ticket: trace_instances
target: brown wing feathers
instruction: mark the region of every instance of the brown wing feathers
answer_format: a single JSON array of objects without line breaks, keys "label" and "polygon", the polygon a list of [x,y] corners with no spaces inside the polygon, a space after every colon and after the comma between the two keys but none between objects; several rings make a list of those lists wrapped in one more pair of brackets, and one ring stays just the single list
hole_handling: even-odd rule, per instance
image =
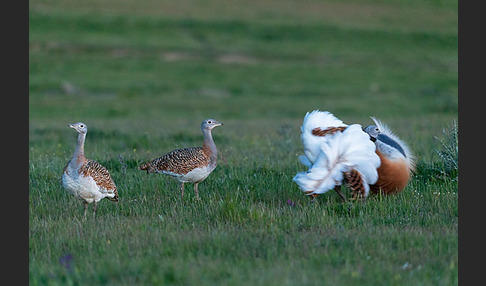
[{"label": "brown wing feathers", "polygon": [[112,201],[118,201],[118,195],[116,186],[108,170],[103,166],[96,161],[92,160],[88,160],[80,169],[80,173],[81,173],[85,176],[89,176],[93,178],[97,185],[102,187],[108,190],[112,190],[115,195],[112,199],[108,197],[106,198]]},{"label": "brown wing feathers", "polygon": [[351,194],[353,195],[353,199],[360,198],[365,198],[365,194],[366,194],[363,180],[361,175],[357,170],[353,169],[349,172],[344,173],[344,180],[345,182],[351,190]]},{"label": "brown wing feathers", "polygon": [[202,147],[194,147],[190,148],[179,149],[172,151],[161,157],[157,158],[150,162],[143,164],[138,168],[141,170],[146,170],[150,173],[159,171],[163,171],[175,173],[180,174],[186,174],[195,168],[205,166],[210,164],[210,158],[203,153]]},{"label": "brown wing feathers", "polygon": [[330,135],[335,133],[339,131],[341,132],[343,131],[348,127],[344,126],[339,126],[341,127],[329,127],[323,130],[319,127],[314,128],[312,131],[312,135],[321,137],[326,135]]}]

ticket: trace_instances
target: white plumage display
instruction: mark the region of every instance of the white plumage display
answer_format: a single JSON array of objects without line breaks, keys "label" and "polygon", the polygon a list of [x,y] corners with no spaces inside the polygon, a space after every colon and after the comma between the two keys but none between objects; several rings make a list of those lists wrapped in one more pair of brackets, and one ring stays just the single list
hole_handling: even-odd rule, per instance
[{"label": "white plumage display", "polygon": [[347,126],[347,125],[330,113],[326,111],[320,111],[316,110],[305,115],[303,123],[301,127],[301,139],[304,146],[304,151],[305,155],[301,155],[299,158],[303,164],[310,167],[314,163],[321,152],[321,146],[330,139],[335,132],[344,130]]},{"label": "white plumage display", "polygon": [[380,165],[380,159],[375,152],[375,147],[368,134],[364,132],[360,124],[347,125],[327,111],[316,110],[306,114],[301,130],[301,139],[304,146],[304,154],[298,159],[309,168],[307,172],[300,172],[293,179],[306,194],[315,197],[334,188],[344,201],[345,198],[340,191],[340,186],[344,184],[350,188],[354,198],[364,198],[368,196],[372,184],[376,183],[378,176],[377,169]]},{"label": "white plumage display", "polygon": [[96,161],[85,158],[84,147],[87,131],[87,125],[81,122],[80,123],[70,124],[69,126],[77,131],[78,134],[77,145],[73,153],[72,159],[68,162],[64,168],[62,178],[62,185],[69,193],[82,200],[84,205],[84,218],[86,218],[87,205],[93,202],[93,219],[95,219],[97,204],[101,199],[106,198],[111,201],[118,202],[118,196],[117,188],[108,170]]}]

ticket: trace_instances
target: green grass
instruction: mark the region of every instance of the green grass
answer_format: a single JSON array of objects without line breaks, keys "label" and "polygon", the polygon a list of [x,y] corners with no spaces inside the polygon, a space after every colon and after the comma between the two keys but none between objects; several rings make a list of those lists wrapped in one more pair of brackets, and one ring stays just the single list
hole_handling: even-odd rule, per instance
[{"label": "green grass", "polygon": [[[458,177],[441,155],[448,142],[443,132],[458,117],[457,1],[203,1],[106,1],[29,1],[29,281],[31,285],[129,285],[323,285],[449,285],[458,283]],[[332,191],[310,203],[291,178],[305,169],[296,158],[303,153],[299,128],[306,112],[316,109],[328,110],[347,123],[371,124],[370,115],[383,120],[410,146],[417,159],[417,170],[403,193],[390,197],[372,196],[364,203],[346,204]],[[96,222],[82,220],[83,205],[61,189],[60,176],[75,147],[76,134],[67,124],[80,121],[88,125],[86,156],[108,167],[119,189],[120,202],[100,201]],[[201,200],[196,200],[190,184],[182,201],[176,180],[136,170],[139,164],[171,150],[201,144],[200,122],[209,116],[225,123],[212,132],[220,152],[218,168],[199,186]]]}]

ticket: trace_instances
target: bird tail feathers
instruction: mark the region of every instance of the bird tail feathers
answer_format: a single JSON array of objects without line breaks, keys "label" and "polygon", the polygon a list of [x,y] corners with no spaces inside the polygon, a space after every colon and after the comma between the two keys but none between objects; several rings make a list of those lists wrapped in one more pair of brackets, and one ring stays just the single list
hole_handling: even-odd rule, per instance
[{"label": "bird tail feathers", "polygon": [[314,130],[326,131],[329,128],[333,128],[346,127],[347,125],[337,118],[331,113],[327,111],[314,110],[314,111],[306,113],[303,123],[301,127],[301,140],[304,146],[304,150],[306,155],[311,163],[314,163],[316,160],[320,151],[320,146],[329,140],[331,140],[331,137],[336,133],[332,132],[324,136],[325,132],[321,135],[316,136]]},{"label": "bird tail feathers", "polygon": [[148,173],[151,168],[151,162],[146,162],[148,163],[143,164],[138,167],[139,170],[146,170]]},{"label": "bird tail feathers", "polygon": [[[344,174],[356,169],[360,174],[365,185],[366,197],[369,192],[368,184],[372,184],[376,182],[378,178],[377,169],[380,164],[380,160],[378,156],[375,152],[375,144],[369,140],[369,136],[363,132],[360,124],[353,124],[341,132],[336,133],[320,146],[319,155],[314,163],[307,172],[299,172],[293,179],[299,186],[302,191],[309,195],[325,193],[336,186],[341,185],[344,179]],[[301,162],[306,160],[300,159]]]}]

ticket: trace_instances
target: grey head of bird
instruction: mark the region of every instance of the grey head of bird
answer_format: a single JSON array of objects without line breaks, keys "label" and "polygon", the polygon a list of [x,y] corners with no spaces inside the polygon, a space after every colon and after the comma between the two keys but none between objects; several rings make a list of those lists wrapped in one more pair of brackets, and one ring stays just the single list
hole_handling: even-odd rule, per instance
[{"label": "grey head of bird", "polygon": [[375,125],[368,125],[362,130],[370,136],[370,140],[374,142],[375,142],[377,138],[380,133],[380,129]]},{"label": "grey head of bird", "polygon": [[76,123],[72,124],[71,124],[68,126],[76,130],[78,133],[85,134],[87,133],[87,125],[81,122]]},{"label": "grey head of bird", "polygon": [[211,130],[215,127],[223,125],[224,124],[214,119],[205,119],[201,124],[201,130]]}]

